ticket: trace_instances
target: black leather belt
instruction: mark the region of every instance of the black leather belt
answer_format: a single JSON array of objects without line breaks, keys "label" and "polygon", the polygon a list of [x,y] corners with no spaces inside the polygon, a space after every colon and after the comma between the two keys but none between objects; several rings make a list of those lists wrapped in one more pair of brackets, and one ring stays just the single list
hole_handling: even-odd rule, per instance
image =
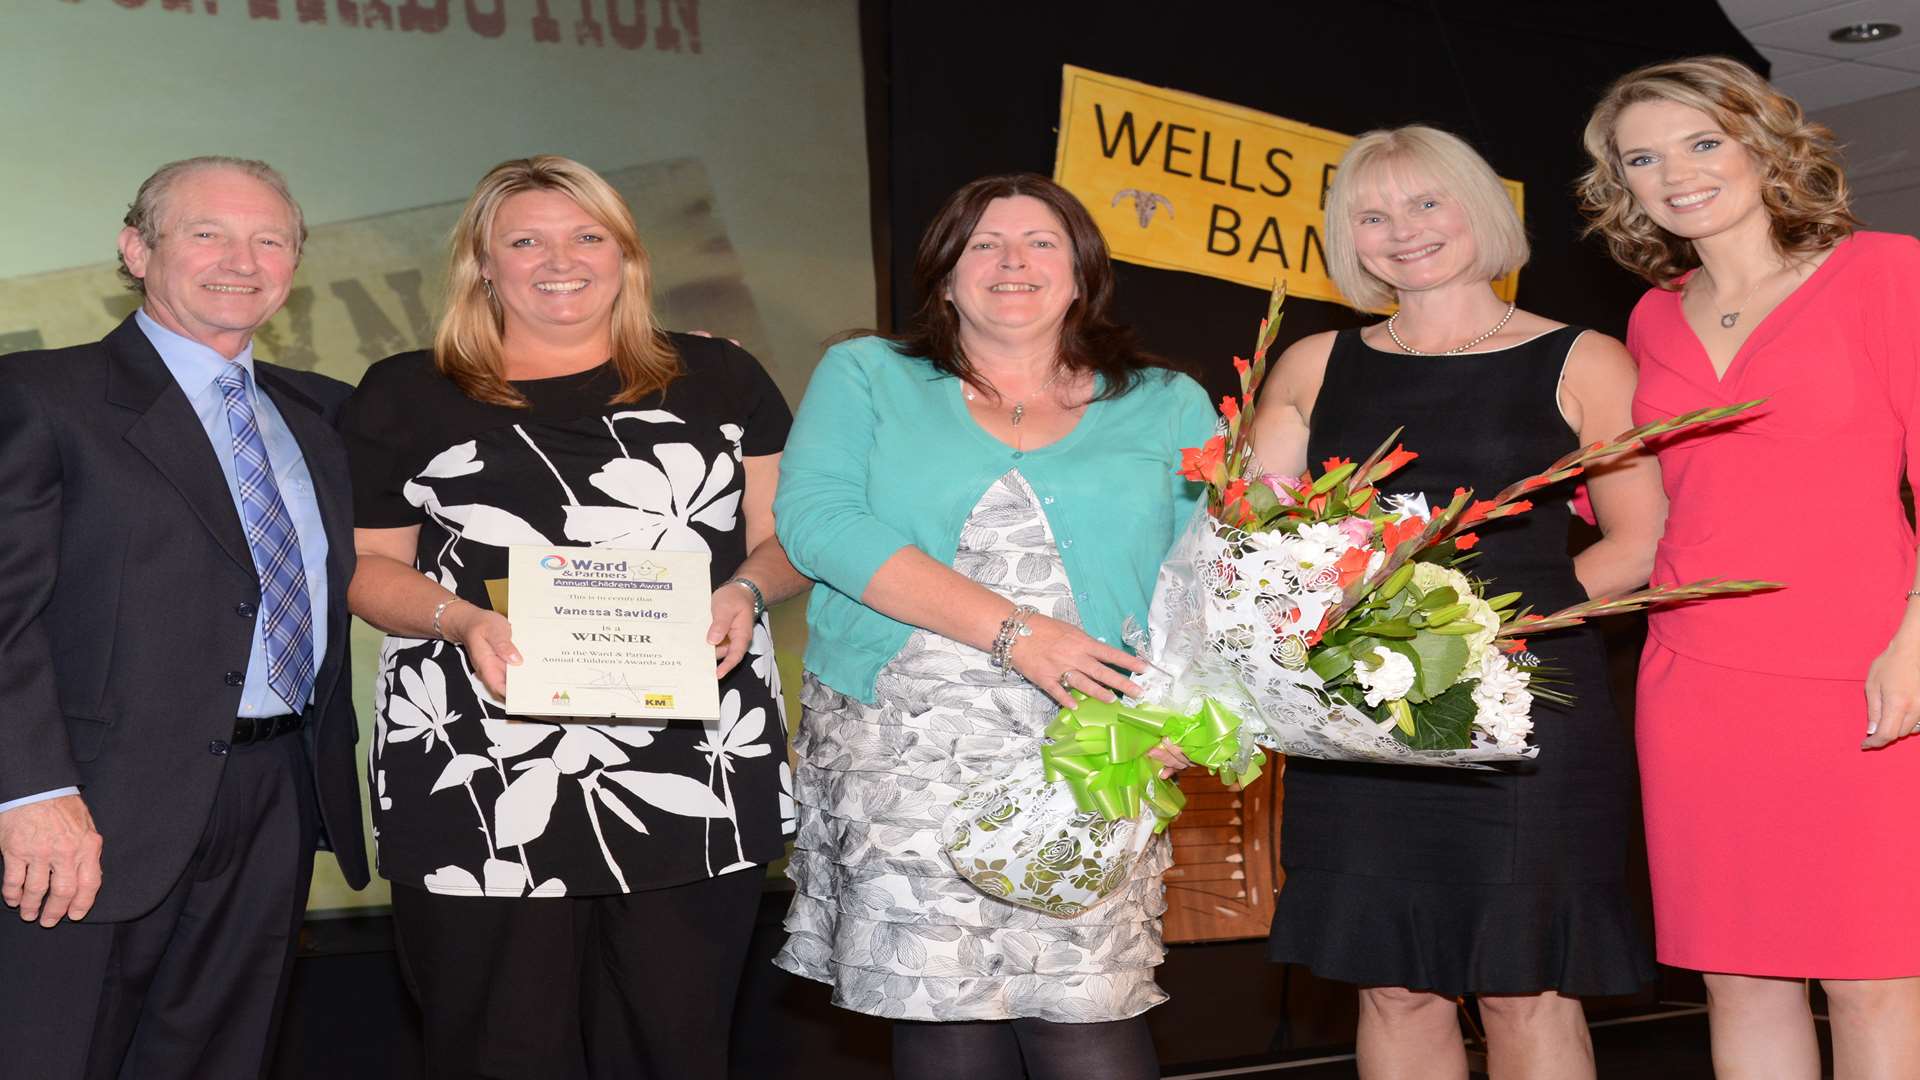
[{"label": "black leather belt", "polygon": [[305,715],[290,714],[272,717],[240,717],[235,720],[231,745],[237,746],[266,741],[276,737],[301,730],[305,723]]}]

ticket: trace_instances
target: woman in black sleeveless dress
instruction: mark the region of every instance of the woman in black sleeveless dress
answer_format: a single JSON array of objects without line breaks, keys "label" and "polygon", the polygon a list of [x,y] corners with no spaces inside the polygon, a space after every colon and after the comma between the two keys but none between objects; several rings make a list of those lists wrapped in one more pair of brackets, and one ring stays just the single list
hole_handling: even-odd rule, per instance
[{"label": "woman in black sleeveless dress", "polygon": [[[1534,638],[1529,648],[1561,678],[1574,706],[1534,702],[1536,763],[1500,771],[1372,765],[1293,758],[1287,763],[1281,856],[1286,872],[1269,944],[1273,960],[1305,964],[1319,976],[1361,984],[1358,1063],[1365,1078],[1466,1077],[1466,1063],[1453,998],[1479,995],[1495,1077],[1592,1077],[1592,1054],[1578,997],[1631,993],[1655,975],[1624,888],[1633,763],[1608,691],[1604,653],[1596,633],[1583,629]],[[1292,345],[1278,361],[1256,417],[1255,445],[1264,470],[1292,474],[1332,456],[1362,458],[1396,428],[1418,457],[1386,490],[1423,493],[1438,507],[1460,486],[1488,495],[1580,445],[1627,430],[1635,369],[1617,341],[1515,309],[1495,296],[1490,283],[1526,261],[1524,232],[1492,169],[1460,139],[1416,125],[1361,137],[1343,160],[1327,209],[1329,263],[1344,294],[1360,310],[1399,307],[1395,317],[1362,330],[1314,335]],[[1666,507],[1652,461],[1637,458],[1588,477],[1604,539],[1569,559],[1566,493],[1543,490],[1532,513],[1488,523],[1469,572],[1543,612],[1645,582]]]}]

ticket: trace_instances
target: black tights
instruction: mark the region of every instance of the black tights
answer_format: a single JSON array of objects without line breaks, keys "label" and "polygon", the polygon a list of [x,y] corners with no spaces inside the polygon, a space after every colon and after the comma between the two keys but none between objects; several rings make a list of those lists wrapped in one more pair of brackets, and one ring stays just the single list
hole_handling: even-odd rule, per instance
[{"label": "black tights", "polygon": [[1036,1019],[1001,1021],[945,1022],[894,1021],[892,1031],[894,1080],[1086,1080],[1157,1080],[1160,1075],[1151,1036],[1143,1017],[1132,1018],[1102,1023],[1059,1023]]}]

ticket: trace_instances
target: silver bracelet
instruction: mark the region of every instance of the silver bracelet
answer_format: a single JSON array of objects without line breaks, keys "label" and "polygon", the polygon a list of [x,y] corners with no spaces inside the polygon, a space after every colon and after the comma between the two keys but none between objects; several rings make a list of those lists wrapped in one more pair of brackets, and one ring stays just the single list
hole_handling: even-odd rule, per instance
[{"label": "silver bracelet", "polygon": [[735,577],[728,580],[724,585],[736,585],[744,588],[752,594],[754,607],[753,617],[757,623],[767,609],[763,593],[756,583],[745,577]]},{"label": "silver bracelet", "polygon": [[1026,624],[1027,617],[1038,613],[1038,609],[1030,605],[1017,605],[1001,624],[989,654],[990,663],[995,669],[1004,670],[1009,669],[1011,648],[1019,638],[1028,636],[1033,632]]},{"label": "silver bracelet", "polygon": [[454,596],[440,602],[435,606],[432,617],[432,628],[434,637],[439,639],[446,640],[441,624],[443,614],[448,607],[456,603],[465,602],[463,598]]}]

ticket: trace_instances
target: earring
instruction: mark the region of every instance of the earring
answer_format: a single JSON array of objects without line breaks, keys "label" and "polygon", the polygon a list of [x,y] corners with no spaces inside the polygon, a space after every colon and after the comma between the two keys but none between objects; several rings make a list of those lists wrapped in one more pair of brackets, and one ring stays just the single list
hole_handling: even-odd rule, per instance
[{"label": "earring", "polygon": [[490,301],[496,299],[495,294],[491,279],[482,277],[482,283],[483,289]]}]

